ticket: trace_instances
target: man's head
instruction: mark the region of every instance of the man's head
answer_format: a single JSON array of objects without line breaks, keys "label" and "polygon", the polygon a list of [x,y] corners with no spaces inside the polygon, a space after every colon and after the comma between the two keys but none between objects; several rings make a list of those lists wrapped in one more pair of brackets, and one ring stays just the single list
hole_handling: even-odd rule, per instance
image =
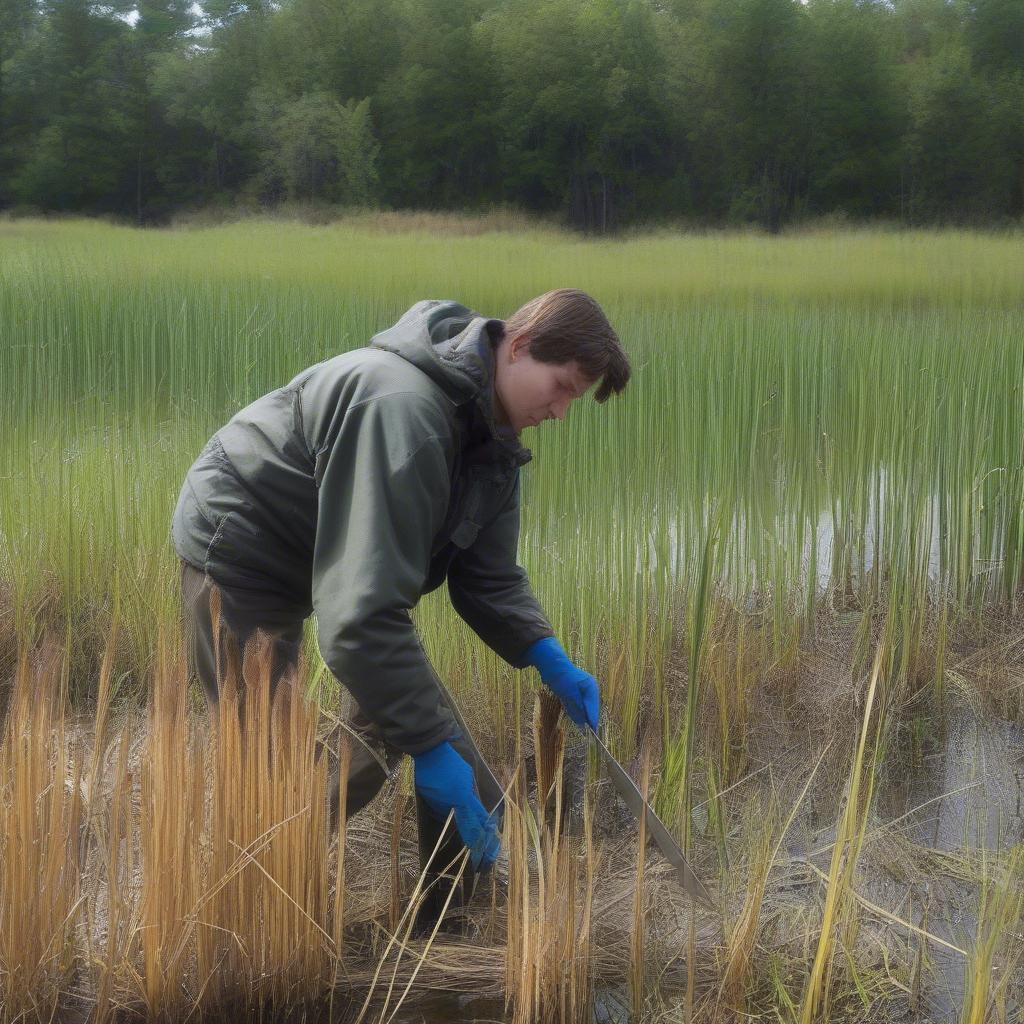
[{"label": "man's head", "polygon": [[524,305],[505,321],[504,334],[495,351],[495,408],[499,418],[517,432],[550,418],[562,419],[571,403],[600,381],[595,397],[598,403],[623,390],[630,378],[630,365],[616,334],[597,302],[581,290],[560,289],[543,294]]}]

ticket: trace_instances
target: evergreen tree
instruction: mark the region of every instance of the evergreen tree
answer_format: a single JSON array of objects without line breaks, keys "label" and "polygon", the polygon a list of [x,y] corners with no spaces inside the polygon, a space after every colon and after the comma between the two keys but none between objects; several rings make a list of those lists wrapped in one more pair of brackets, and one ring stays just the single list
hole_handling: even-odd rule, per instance
[{"label": "evergreen tree", "polygon": [[1012,173],[999,128],[1001,110],[993,104],[999,91],[972,70],[970,53],[961,41],[955,41],[916,63],[911,79],[911,125],[908,135],[910,177],[909,214],[917,221],[964,221],[996,217],[1007,210],[1013,191]]},{"label": "evergreen tree", "polygon": [[966,19],[967,39],[971,51],[973,68],[981,71],[1001,73],[1024,73],[1024,4],[1019,0],[974,0],[969,6]]}]

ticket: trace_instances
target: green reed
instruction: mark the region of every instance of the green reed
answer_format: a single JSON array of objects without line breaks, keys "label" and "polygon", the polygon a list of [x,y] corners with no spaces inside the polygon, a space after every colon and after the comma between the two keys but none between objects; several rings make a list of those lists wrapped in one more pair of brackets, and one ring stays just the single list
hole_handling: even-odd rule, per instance
[{"label": "green reed", "polygon": [[[0,222],[0,376],[6,384],[0,450],[0,580],[18,632],[59,622],[74,631],[81,687],[89,688],[116,581],[120,583],[127,665],[144,663],[159,626],[176,615],[175,568],[167,527],[181,478],[207,438],[232,412],[311,363],[360,345],[421,297],[454,297],[490,315],[506,315],[528,297],[561,284],[586,288],[604,304],[631,355],[636,376],[626,394],[601,406],[583,401],[563,424],[549,423],[524,435],[536,458],[525,470],[521,559],[566,645],[603,680],[617,745],[632,754],[648,718],[668,744],[693,713],[667,666],[694,646],[691,609],[712,505],[723,511],[708,587],[717,599],[759,616],[783,659],[821,610],[839,607],[884,614],[897,668],[910,675],[930,616],[948,621],[1015,598],[1024,568],[1023,248],[1014,234],[835,232],[770,239],[753,235],[651,236],[592,242],[551,230],[465,234],[423,229],[386,233],[365,220],[320,227],[258,220],[212,229],[144,232],[92,223]],[[458,690],[482,676],[498,722],[521,682],[462,627],[440,594],[425,602],[417,617],[441,674]]]}]

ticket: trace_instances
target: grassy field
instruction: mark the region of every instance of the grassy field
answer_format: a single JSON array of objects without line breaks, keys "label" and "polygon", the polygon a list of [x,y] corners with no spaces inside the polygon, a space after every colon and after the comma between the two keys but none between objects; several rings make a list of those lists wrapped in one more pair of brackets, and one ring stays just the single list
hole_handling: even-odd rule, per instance
[{"label": "grassy field", "polygon": [[[548,773],[534,736],[534,683],[484,650],[437,593],[423,603],[416,618],[439,674],[461,698],[499,775],[522,780],[508,828],[509,904],[487,906],[478,971],[462,979],[439,945],[411,983],[507,998],[517,1019],[589,1019],[593,994],[623,986],[633,1007],[654,1021],[739,1014],[794,1021],[941,1017],[975,1022],[1012,1020],[1021,999],[1019,924],[1020,806],[995,817],[972,767],[979,745],[950,755],[948,741],[969,715],[977,734],[1003,736],[1006,764],[1017,764],[1024,702],[1020,599],[1024,580],[1024,238],[1020,234],[812,232],[789,236],[658,234],[598,241],[501,220],[385,216],[314,227],[273,220],[147,233],[88,222],[0,221],[0,380],[0,663],[5,677],[54,695],[44,710],[13,701],[3,753],[7,840],[0,840],[0,908],[21,891],[13,837],[51,834],[50,880],[78,870],[65,860],[79,833],[92,852],[76,898],[58,906],[36,968],[10,966],[31,914],[0,913],[0,994],[7,1014],[44,974],[57,1004],[78,970],[77,998],[174,1018],[181,998],[205,999],[201,967],[217,952],[189,928],[202,887],[243,869],[174,844],[174,824],[218,803],[198,770],[170,819],[143,813],[175,779],[174,751],[192,743],[217,777],[217,747],[182,709],[157,713],[154,695],[176,679],[177,592],[168,521],[183,474],[210,434],[237,409],[315,361],[363,344],[421,297],[454,298],[496,317],[552,286],[583,287],[605,306],[635,364],[625,395],[528,432],[521,559],[567,648],[601,680],[612,748],[637,771],[650,757],[652,799],[722,896],[724,923],[692,916],[653,862],[637,876],[636,835],[608,829],[608,797],[595,780],[593,834],[568,842],[537,818],[537,778]],[[281,966],[286,986],[266,998],[310,997],[344,974],[362,1002],[377,964],[387,963],[408,838],[391,793],[354,835],[353,904],[337,911],[337,840],[289,833],[294,849],[330,848],[303,916],[286,924],[312,952],[286,969],[270,938],[244,970]],[[46,824],[28,808],[62,770],[93,779],[82,804],[52,805]],[[162,858],[191,870],[180,904],[154,902],[145,882]],[[310,641],[306,682],[329,712],[340,703]],[[139,861],[128,867],[111,854],[109,821],[136,836]],[[228,901],[211,927],[241,935]],[[559,973],[567,947],[585,951],[583,966]],[[119,890],[119,928],[106,924]]]}]

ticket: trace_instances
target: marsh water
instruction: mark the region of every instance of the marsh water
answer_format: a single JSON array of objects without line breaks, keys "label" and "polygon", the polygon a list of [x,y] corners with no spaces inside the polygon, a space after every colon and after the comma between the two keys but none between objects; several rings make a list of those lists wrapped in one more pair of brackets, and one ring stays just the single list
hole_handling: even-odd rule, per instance
[{"label": "marsh water", "polygon": [[[970,555],[966,562],[953,556],[962,550],[964,525],[935,491],[923,495],[909,520],[903,500],[892,492],[886,467],[875,469],[856,508],[822,494],[822,501],[799,510],[784,500],[785,481],[778,481],[779,494],[763,503],[751,501],[732,515],[720,536],[720,578],[738,591],[761,590],[767,584],[789,586],[793,595],[823,595],[831,586],[845,582],[834,577],[840,569],[847,578],[865,578],[873,573],[927,580],[931,586],[983,579],[994,587],[1000,566],[1002,537],[998,530],[985,535],[978,520],[968,532]],[[666,509],[650,525],[648,539],[637,548],[635,572],[666,568],[671,579],[681,579],[699,560],[709,529],[707,510],[687,517]],[[635,531],[634,519],[621,523],[623,530]]]},{"label": "marsh water", "polygon": [[[891,794],[894,812],[910,814],[908,835],[917,845],[944,853],[977,856],[982,852],[996,854],[1024,841],[1024,729],[962,704],[948,715],[943,736],[933,738],[933,751],[925,754],[919,767]],[[940,879],[917,905],[916,923],[955,946],[970,950],[978,930],[979,884],[948,877]],[[933,1020],[957,1020],[965,993],[965,965],[963,956],[938,943],[929,942],[926,954],[932,970],[922,990]]]}]

